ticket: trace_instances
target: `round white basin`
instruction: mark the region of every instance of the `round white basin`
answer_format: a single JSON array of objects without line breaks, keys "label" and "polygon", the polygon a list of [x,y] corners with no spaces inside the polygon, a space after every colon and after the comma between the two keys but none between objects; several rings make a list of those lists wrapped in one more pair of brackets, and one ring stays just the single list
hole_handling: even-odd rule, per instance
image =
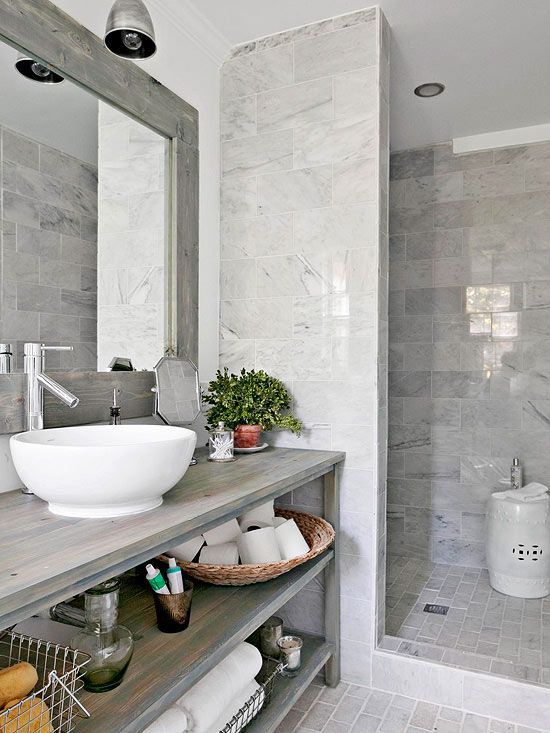
[{"label": "round white basin", "polygon": [[10,448],[15,467],[25,486],[37,496],[48,502],[50,511],[58,515],[89,518],[114,517],[148,511],[160,505],[163,497],[186,473],[196,445],[196,433],[185,428],[153,425],[108,425],[71,427],[31,431],[12,436],[10,440]]}]

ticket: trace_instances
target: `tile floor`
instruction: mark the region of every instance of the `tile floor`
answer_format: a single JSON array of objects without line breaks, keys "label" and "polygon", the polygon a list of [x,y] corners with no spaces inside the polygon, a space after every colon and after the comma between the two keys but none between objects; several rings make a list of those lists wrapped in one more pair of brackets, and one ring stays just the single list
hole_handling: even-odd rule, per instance
[{"label": "tile floor", "polygon": [[[487,570],[435,564],[431,562],[394,556],[388,559],[387,571],[386,618],[386,632],[389,636],[384,639],[382,646],[403,653],[432,659],[464,668],[485,671],[550,686],[550,599],[524,600],[503,595],[490,588]],[[446,617],[423,612],[426,602],[449,606]]]},{"label": "tile floor", "polygon": [[401,696],[343,683],[334,689],[326,688],[319,683],[313,683],[279,727],[276,733],[310,733],[315,730],[330,733],[418,733],[425,731],[436,731],[440,733],[549,733],[471,714],[452,708],[447,708]]}]

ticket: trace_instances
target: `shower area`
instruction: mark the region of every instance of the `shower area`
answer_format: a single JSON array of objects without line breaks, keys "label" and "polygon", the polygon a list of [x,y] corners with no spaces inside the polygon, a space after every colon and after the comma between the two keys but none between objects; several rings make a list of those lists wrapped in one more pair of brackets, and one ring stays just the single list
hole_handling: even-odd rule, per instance
[{"label": "shower area", "polygon": [[522,462],[525,481],[549,482],[550,466],[550,142],[456,155],[450,143],[392,153],[390,165],[390,221],[387,551],[385,637],[381,646],[404,654],[548,686],[550,682],[550,599],[524,600],[499,593],[490,587],[485,552],[487,502],[492,493],[510,488],[510,470],[514,456]]}]

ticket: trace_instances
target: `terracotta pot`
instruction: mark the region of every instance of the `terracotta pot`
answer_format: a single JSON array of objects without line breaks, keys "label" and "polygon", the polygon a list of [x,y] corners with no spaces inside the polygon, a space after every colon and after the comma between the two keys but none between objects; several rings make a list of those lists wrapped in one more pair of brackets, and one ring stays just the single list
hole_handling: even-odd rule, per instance
[{"label": "terracotta pot", "polygon": [[258,446],[260,437],[262,430],[262,425],[237,425],[234,430],[234,446],[237,448],[252,448]]}]

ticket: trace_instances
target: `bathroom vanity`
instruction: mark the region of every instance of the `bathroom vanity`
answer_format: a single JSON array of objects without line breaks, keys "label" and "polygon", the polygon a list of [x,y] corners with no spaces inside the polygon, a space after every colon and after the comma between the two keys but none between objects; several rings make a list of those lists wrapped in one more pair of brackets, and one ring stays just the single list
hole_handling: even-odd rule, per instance
[{"label": "bathroom vanity", "polygon": [[42,500],[16,492],[0,495],[1,534],[3,547],[10,551],[0,553],[0,625],[2,629],[113,576],[140,565],[168,549],[269,500],[276,499],[320,477],[324,488],[324,516],[337,530],[336,545],[313,560],[270,582],[242,587],[206,586],[194,595],[190,627],[178,635],[165,635],[157,630],[151,591],[141,585],[121,598],[120,620],[134,632],[136,639],[135,654],[121,687],[111,692],[97,695],[85,693],[80,697],[93,717],[79,721],[76,730],[80,733],[102,730],[114,733],[139,733],[219,662],[228,653],[316,577],[324,573],[325,612],[324,637],[304,635],[303,666],[297,678],[279,678],[271,703],[247,729],[252,733],[273,732],[302,693],[324,666],[327,684],[334,686],[340,681],[339,657],[338,468],[345,455],[339,452],[271,448],[265,452],[222,465],[209,463],[204,452],[200,452],[198,465],[191,468],[177,486],[167,494],[161,507],[140,515],[108,519],[68,519],[51,514]]}]

